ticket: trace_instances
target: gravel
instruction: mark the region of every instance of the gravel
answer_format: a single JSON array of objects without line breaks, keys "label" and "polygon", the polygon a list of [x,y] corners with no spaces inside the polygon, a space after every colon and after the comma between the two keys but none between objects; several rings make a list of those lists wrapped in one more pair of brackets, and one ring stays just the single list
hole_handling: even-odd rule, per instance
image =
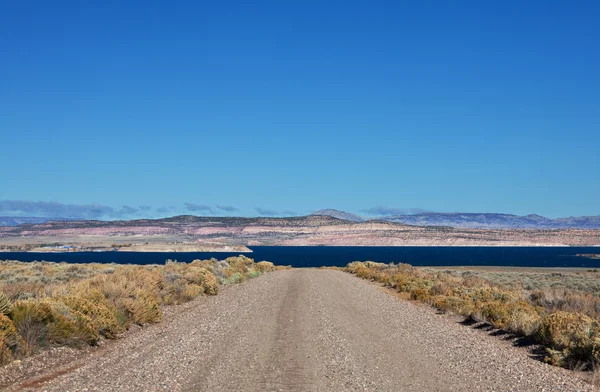
[{"label": "gravel", "polygon": [[438,314],[431,308],[400,299],[376,285],[339,271],[295,269],[270,273],[242,284],[229,287],[216,297],[205,297],[170,311],[163,322],[128,334],[123,338],[49,369],[44,373],[9,386],[8,390],[86,391],[417,391],[592,391],[597,390],[573,372],[545,364],[532,358],[531,350],[513,347],[510,341],[483,330],[459,324],[456,318]]}]

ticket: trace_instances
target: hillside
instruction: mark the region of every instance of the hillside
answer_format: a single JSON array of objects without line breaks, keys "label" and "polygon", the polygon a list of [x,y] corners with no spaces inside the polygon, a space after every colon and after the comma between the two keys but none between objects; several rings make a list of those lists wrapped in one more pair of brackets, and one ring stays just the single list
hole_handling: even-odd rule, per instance
[{"label": "hillside", "polygon": [[415,226],[382,220],[355,222],[322,215],[312,215],[300,217],[275,218],[200,217],[187,215],[155,220],[147,219],[127,221],[54,221],[37,224],[25,224],[15,227],[0,227],[0,249],[15,250],[32,250],[46,244],[64,244],[83,247],[88,249],[125,248],[130,251],[151,248],[173,249],[173,245],[186,245],[180,248],[194,249],[198,246],[215,249],[233,246],[283,245],[297,246],[312,245],[347,246],[540,246],[553,246],[557,245],[584,246],[600,245],[600,230],[568,229],[553,230],[520,228],[516,229],[474,228],[455,228],[447,226]]},{"label": "hillside", "polygon": [[365,220],[364,218],[355,214],[342,211],[334,209],[324,209],[317,211],[310,215],[320,215],[329,216],[340,219],[345,220],[357,222],[361,222]]}]

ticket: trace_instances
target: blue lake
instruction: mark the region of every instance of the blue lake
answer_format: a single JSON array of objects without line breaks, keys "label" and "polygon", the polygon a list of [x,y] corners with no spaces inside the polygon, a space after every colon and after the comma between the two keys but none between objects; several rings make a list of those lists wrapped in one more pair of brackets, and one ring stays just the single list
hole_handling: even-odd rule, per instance
[{"label": "blue lake", "polygon": [[[600,268],[600,259],[579,258],[575,254],[600,254],[600,247],[345,247],[310,246],[300,247],[256,246],[251,248],[254,252],[245,254],[257,261],[267,260],[279,265],[290,265],[298,267],[343,266],[352,261],[405,262],[417,266],[440,266],[477,265],[543,267],[575,267]],[[207,259],[212,257],[220,259],[239,254],[239,252],[178,252],[170,253],[148,252],[92,252],[46,253],[0,252],[0,260],[11,260],[32,261],[37,260],[75,262],[79,263],[96,262],[104,263],[163,264],[168,259],[189,262],[195,259]]]}]

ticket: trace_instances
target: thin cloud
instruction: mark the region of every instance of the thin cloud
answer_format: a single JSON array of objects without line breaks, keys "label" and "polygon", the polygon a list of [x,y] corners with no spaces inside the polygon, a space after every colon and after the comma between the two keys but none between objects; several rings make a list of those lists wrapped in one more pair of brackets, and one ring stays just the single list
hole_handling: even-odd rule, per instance
[{"label": "thin cloud", "polygon": [[109,217],[118,217],[122,214],[127,214],[129,209],[117,211],[113,208],[109,206],[97,204],[66,204],[53,201],[48,202],[44,201],[10,200],[0,200],[0,214],[4,215],[25,216],[45,217],[50,218],[68,218],[91,219],[97,219]]},{"label": "thin cloud", "polygon": [[207,205],[205,205],[193,203],[185,202],[184,205],[188,211],[195,212],[203,212],[211,214],[215,213],[214,212],[213,208]]},{"label": "thin cloud", "polygon": [[371,215],[409,215],[421,213],[430,211],[424,209],[418,208],[396,208],[383,206],[379,205],[371,208],[361,210],[361,212]]},{"label": "thin cloud", "polygon": [[139,212],[139,209],[130,206],[124,205],[123,205],[121,209],[118,213],[118,215],[124,216],[125,215],[131,215],[136,213]]},{"label": "thin cloud", "polygon": [[239,211],[239,209],[233,206],[223,205],[216,205],[216,208],[219,210],[227,212],[234,212]]},{"label": "thin cloud", "polygon": [[174,206],[170,205],[166,206],[164,206],[156,208],[156,212],[161,213],[170,213],[175,211],[176,209]]},{"label": "thin cloud", "polygon": [[280,212],[275,210],[267,209],[259,207],[255,207],[255,209],[259,215],[264,216],[292,216],[296,214],[294,211],[286,210]]},{"label": "thin cloud", "polygon": [[151,210],[152,208],[151,206],[147,205],[141,205],[138,207],[140,211],[147,212]]}]

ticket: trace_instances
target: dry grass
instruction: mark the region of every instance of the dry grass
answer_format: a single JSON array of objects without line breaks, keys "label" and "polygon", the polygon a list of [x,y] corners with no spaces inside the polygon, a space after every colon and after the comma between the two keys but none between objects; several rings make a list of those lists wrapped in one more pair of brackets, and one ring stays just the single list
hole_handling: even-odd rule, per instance
[{"label": "dry grass", "polygon": [[63,345],[77,346],[86,344],[95,345],[102,339],[116,339],[133,324],[140,325],[159,322],[162,317],[161,306],[187,302],[201,295],[217,295],[220,285],[240,282],[249,278],[280,268],[267,261],[256,263],[250,258],[239,256],[221,260],[196,260],[191,263],[181,263],[170,261],[163,265],[69,264],[65,263],[0,261],[0,366],[50,346]]},{"label": "dry grass", "polygon": [[529,291],[540,290],[546,291],[554,288],[561,289],[566,289],[600,295],[600,271],[592,269],[574,268],[573,269],[563,268],[529,268],[507,267],[419,267],[419,270],[433,274],[442,272],[453,276],[465,278],[469,276],[478,277],[501,286],[512,288],[522,288]]},{"label": "dry grass", "polygon": [[[346,271],[363,278],[380,282],[400,292],[404,297],[430,304],[442,310],[454,312],[479,322],[486,322],[497,328],[522,336],[527,336],[547,347],[547,362],[557,365],[572,368],[591,369],[600,362],[600,299],[595,292],[584,292],[554,285],[539,284],[526,289],[514,275],[509,283],[489,280],[484,278],[489,272],[479,274],[454,272],[423,268],[418,269],[406,264],[398,265],[368,262],[352,262],[346,267]],[[537,281],[546,281],[547,277],[537,277]],[[591,287],[595,287],[595,282],[590,282]]]}]

